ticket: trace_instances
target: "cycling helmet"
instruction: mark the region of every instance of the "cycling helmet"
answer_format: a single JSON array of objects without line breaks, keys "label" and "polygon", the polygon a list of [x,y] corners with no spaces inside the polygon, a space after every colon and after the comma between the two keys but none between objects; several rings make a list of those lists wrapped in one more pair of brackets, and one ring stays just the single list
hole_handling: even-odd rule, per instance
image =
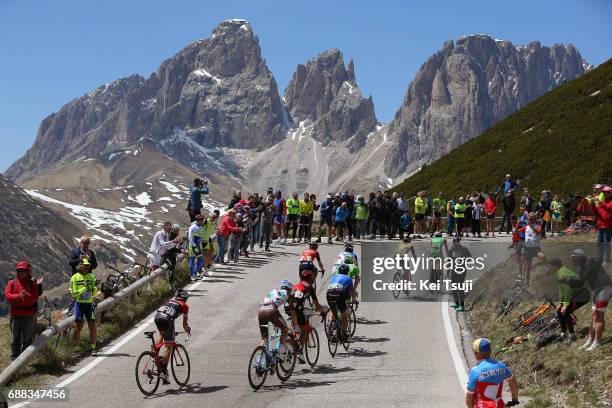
[{"label": "cycling helmet", "polygon": [[281,280],[280,289],[286,290],[290,293],[292,289],[293,285],[289,280],[285,279],[282,282]]},{"label": "cycling helmet", "polygon": [[276,299],[274,299],[274,302],[278,305],[280,305],[284,304],[287,300],[289,296],[289,292],[286,290],[283,289],[276,291]]},{"label": "cycling helmet", "polygon": [[178,289],[176,293],[175,294],[175,299],[179,300],[183,300],[185,301],[188,299],[189,295],[187,290],[182,289]]},{"label": "cycling helmet", "polygon": [[315,241],[311,241],[309,245],[310,250],[311,249],[315,249],[314,250],[318,249],[318,243]]},{"label": "cycling helmet", "polygon": [[346,264],[341,264],[338,268],[337,273],[339,274],[348,275],[349,271],[349,266]]},{"label": "cycling helmet", "polygon": [[435,233],[434,236],[435,237],[437,238],[442,237],[442,233],[438,231],[438,232]]},{"label": "cycling helmet", "polygon": [[348,264],[353,264],[353,257],[351,256],[343,256],[342,260],[344,261],[341,263]]},{"label": "cycling helmet", "polygon": [[179,231],[180,229],[180,225],[178,224],[172,224],[171,229],[173,231]]}]

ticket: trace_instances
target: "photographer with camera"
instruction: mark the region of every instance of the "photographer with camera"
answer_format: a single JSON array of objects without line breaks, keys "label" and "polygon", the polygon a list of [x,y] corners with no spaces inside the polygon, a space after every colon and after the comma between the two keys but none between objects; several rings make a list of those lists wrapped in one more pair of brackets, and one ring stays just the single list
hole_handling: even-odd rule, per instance
[{"label": "photographer with camera", "polygon": [[208,180],[204,179],[196,178],[194,181],[194,185],[190,191],[190,195],[187,209],[189,213],[190,221],[192,224],[195,220],[196,215],[200,214],[203,207],[202,200],[202,194],[206,195],[209,194],[208,184]]}]

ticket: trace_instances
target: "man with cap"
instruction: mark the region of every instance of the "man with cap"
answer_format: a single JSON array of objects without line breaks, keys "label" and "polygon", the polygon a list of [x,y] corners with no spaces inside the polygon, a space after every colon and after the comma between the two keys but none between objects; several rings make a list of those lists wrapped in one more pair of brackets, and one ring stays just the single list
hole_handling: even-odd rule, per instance
[{"label": "man with cap", "polygon": [[91,239],[89,236],[85,235],[80,238],[79,243],[79,247],[75,248],[70,252],[69,257],[69,265],[72,270],[72,274],[76,273],[81,260],[85,258],[89,260],[92,270],[95,270],[98,266],[96,257],[94,251],[90,249]]},{"label": "man with cap", "polygon": [[31,267],[28,262],[22,261],[16,264],[16,270],[17,276],[9,281],[5,289],[5,297],[10,305],[10,325],[12,337],[11,344],[11,359],[14,360],[24,350],[31,344],[36,331],[36,316],[38,309],[37,301],[42,292],[42,277],[37,280],[32,279],[31,272]]},{"label": "man with cap", "polygon": [[92,355],[96,356],[96,339],[97,335],[95,317],[95,308],[93,300],[99,292],[96,285],[96,279],[91,270],[91,264],[87,258],[82,258],[75,274],[71,277],[70,286],[71,293],[75,303],[75,321],[76,323],[73,337],[74,347],[74,352],[78,354],[81,352],[80,345],[80,334],[86,318],[90,334],[89,337],[90,351]]},{"label": "man with cap", "polygon": [[573,267],[578,273],[580,279],[570,279],[568,278],[558,281],[568,285],[572,288],[580,288],[586,284],[593,293],[592,306],[592,320],[589,332],[589,337],[585,343],[580,349],[585,349],[589,351],[596,349],[601,345],[601,340],[605,327],[605,314],[610,298],[612,298],[612,281],[598,259],[588,258],[583,250],[579,248],[573,251],[571,255],[571,260]]},{"label": "man with cap", "polygon": [[[500,408],[514,406],[519,404],[518,397],[518,384],[511,371],[503,362],[491,358],[491,341],[485,338],[479,338],[474,341],[472,345],[475,356],[478,361],[477,365],[470,369],[466,395],[466,407],[471,408],[475,407],[482,408]],[[502,397],[503,382],[507,380],[510,388],[512,400],[504,404]]]},{"label": "man with cap", "polygon": [[496,196],[502,189],[504,192],[505,195],[509,192],[515,192],[513,191],[520,187],[518,183],[513,180],[512,179],[510,174],[506,174],[504,182],[501,184],[495,192]]},{"label": "man with cap", "polygon": [[597,233],[596,238],[598,245],[598,256],[603,265],[604,265],[610,262],[611,250],[612,226],[612,188],[608,186],[602,186],[603,197],[601,199],[591,200],[591,208],[596,220]]}]

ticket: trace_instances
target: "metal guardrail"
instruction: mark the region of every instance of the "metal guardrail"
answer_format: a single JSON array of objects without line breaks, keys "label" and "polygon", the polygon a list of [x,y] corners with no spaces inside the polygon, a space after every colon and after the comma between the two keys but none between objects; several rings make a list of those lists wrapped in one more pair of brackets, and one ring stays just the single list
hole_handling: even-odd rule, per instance
[{"label": "metal guardrail", "polygon": [[[5,386],[15,374],[39,353],[47,344],[52,337],[65,331],[75,324],[75,317],[71,316],[49,327],[36,337],[34,342],[25,350],[0,373],[0,386]],[[167,271],[167,266],[164,265],[154,271],[149,275],[139,279],[131,285],[127,287],[99,303],[96,308],[96,312],[103,312],[123,300],[142,287],[151,283],[156,279],[163,276]],[[177,267],[184,257],[184,254],[180,254],[177,258]]]}]

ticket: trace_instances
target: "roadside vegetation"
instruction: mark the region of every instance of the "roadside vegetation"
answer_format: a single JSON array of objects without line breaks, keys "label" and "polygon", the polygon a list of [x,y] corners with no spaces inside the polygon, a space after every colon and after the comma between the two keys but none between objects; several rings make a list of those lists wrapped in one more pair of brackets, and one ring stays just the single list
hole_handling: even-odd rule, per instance
[{"label": "roadside vegetation", "polygon": [[592,71],[549,92],[508,117],[479,136],[463,144],[402,182],[392,190],[405,192],[410,197],[417,191],[426,190],[436,195],[441,190],[447,197],[451,195],[459,196],[474,188],[495,191],[507,172],[533,191],[553,189],[555,193],[564,196],[577,191],[590,192],[595,182],[612,182],[612,134],[612,58]]},{"label": "roadside vegetation", "polygon": [[[112,341],[133,328],[134,324],[150,314],[172,295],[165,275],[152,282],[148,287],[143,288],[139,296],[135,294],[127,298],[105,313],[103,319],[98,313],[97,340],[100,355],[104,355],[104,347]],[[32,389],[51,382],[59,376],[68,372],[67,368],[78,362],[81,357],[77,356],[73,353],[72,330],[65,335],[54,336],[49,342],[46,348],[24,367],[13,379],[9,385],[8,389]],[[8,318],[1,318],[0,323],[0,342],[8,346],[0,349],[0,371],[10,364],[10,330]],[[177,268],[175,275],[176,285],[183,286],[190,282],[185,259]],[[87,350],[89,331],[85,324],[81,334],[81,349]],[[47,324],[41,316],[38,320],[39,332],[45,329]]]},{"label": "roadside vegetation", "polygon": [[[511,340],[522,334],[512,329],[512,322],[530,308],[544,303],[539,298],[545,294],[554,302],[557,298],[557,282],[541,261],[534,259],[531,284],[521,301],[502,321],[497,316],[503,298],[509,295],[514,281],[518,273],[518,266],[515,260],[509,260],[488,272],[478,280],[473,291],[470,295],[473,308],[466,315],[470,329],[475,337],[486,337],[492,340],[494,347],[494,357],[507,363],[512,370],[519,383],[522,396],[528,396],[531,400],[524,406],[533,408],[546,407],[612,407],[612,316],[609,311],[606,315],[606,329],[601,347],[593,351],[578,350],[578,346],[582,345],[586,340],[591,319],[591,302],[576,311],[577,323],[575,327],[578,340],[570,345],[555,341],[541,348],[536,347],[536,336],[532,335],[520,344],[507,344]],[[565,258],[554,252],[560,252],[559,241],[548,239],[543,246],[543,251],[549,256],[559,256],[566,265],[569,259],[564,247]],[[575,246],[577,241],[575,236],[570,245]]]}]

